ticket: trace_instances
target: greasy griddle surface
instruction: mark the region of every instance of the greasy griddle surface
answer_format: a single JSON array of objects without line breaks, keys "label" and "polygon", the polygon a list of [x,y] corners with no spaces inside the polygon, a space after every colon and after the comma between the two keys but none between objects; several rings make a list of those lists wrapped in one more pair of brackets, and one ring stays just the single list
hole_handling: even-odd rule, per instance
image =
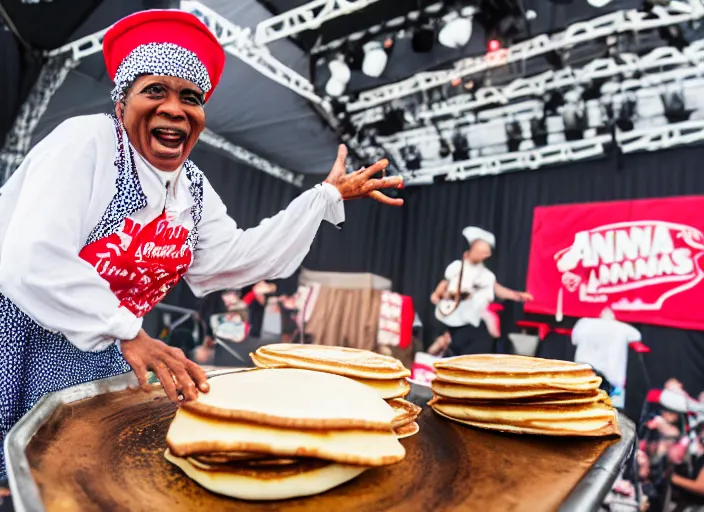
[{"label": "greasy griddle surface", "polygon": [[198,486],[163,458],[166,432],[175,409],[161,393],[146,394],[130,390],[92,398],[59,408],[34,437],[27,449],[28,459],[48,512],[73,510],[148,511],[306,511],[333,510],[337,512],[395,511],[412,512],[464,510],[528,512],[555,511],[612,440],[563,439],[504,435],[461,426],[440,418],[427,407],[419,417],[420,433],[402,441],[407,450],[406,460],[393,466],[369,470],[353,481],[316,497],[266,503],[245,502],[219,497]]}]

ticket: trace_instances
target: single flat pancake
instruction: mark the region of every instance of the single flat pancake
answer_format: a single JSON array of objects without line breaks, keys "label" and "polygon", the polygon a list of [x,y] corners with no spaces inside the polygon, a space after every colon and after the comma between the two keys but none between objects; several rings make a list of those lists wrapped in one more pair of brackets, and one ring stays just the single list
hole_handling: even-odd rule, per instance
[{"label": "single flat pancake", "polygon": [[167,450],[164,455],[165,459],[178,467],[190,478],[206,489],[217,494],[244,500],[263,501],[280,500],[320,494],[349,481],[355,478],[368,468],[363,467],[308,460],[276,468],[256,469],[245,468],[240,470],[229,468],[225,471],[206,470],[183,458],[176,457]]},{"label": "single flat pancake", "polygon": [[407,424],[397,428],[394,431],[398,439],[402,439],[410,437],[418,433],[420,429],[418,423],[414,422]]},{"label": "single flat pancake", "polygon": [[[407,396],[411,388],[410,384],[405,378],[393,379],[368,379],[351,377],[340,373],[333,368],[327,370],[315,370],[340,375],[342,375],[373,388],[379,395],[383,399],[401,398]],[[275,361],[260,355],[250,353],[250,357],[256,366],[263,369],[268,368],[295,368],[295,365],[289,365]]]},{"label": "single flat pancake", "polygon": [[388,401],[388,404],[393,408],[395,415],[392,427],[397,429],[414,421],[421,412],[422,408],[404,399],[393,399]]},{"label": "single flat pancake", "polygon": [[616,420],[609,419],[569,422],[565,421],[557,425],[547,422],[536,422],[529,426],[517,426],[502,424],[460,419],[449,416],[435,409],[435,413],[449,420],[466,425],[486,430],[491,430],[514,434],[541,435],[548,436],[571,437],[593,437],[620,436],[621,433]]},{"label": "single flat pancake", "polygon": [[585,391],[571,392],[558,389],[549,389],[531,388],[527,389],[513,388],[502,388],[474,387],[446,382],[434,379],[430,387],[436,395],[442,398],[461,400],[472,402],[526,403],[531,402],[544,403],[590,403],[596,401],[603,401],[609,397],[603,390],[593,389]]},{"label": "single flat pancake", "polygon": [[450,417],[465,420],[506,424],[519,426],[536,422],[551,422],[556,425],[564,421],[589,421],[597,419],[615,419],[615,411],[608,405],[601,403],[565,405],[525,404],[478,405],[457,401],[450,401],[443,399],[433,399],[429,404],[434,409]]},{"label": "single flat pancake", "polygon": [[390,430],[395,416],[393,410],[374,390],[351,379],[333,374],[306,370],[285,368],[223,374],[209,379],[210,389],[208,393],[200,394],[196,400],[182,404],[185,410],[222,419],[231,419],[254,422],[259,424],[289,428],[366,429]]},{"label": "single flat pancake", "polygon": [[373,379],[397,379],[409,377],[411,372],[396,358],[375,353],[370,351],[341,347],[314,345],[284,344],[273,344],[260,347],[253,355],[260,364],[284,364],[291,367],[330,372],[354,378]]},{"label": "single flat pancake", "polygon": [[498,354],[475,354],[473,355],[464,355],[443,359],[434,363],[436,370],[442,369],[489,375],[508,375],[523,376],[550,375],[554,376],[561,375],[594,375],[591,365],[566,361],[514,355]]},{"label": "single flat pancake", "polygon": [[500,374],[494,375],[481,375],[453,370],[437,370],[435,380],[454,384],[465,385],[475,388],[481,388],[506,391],[514,389],[523,390],[554,390],[578,392],[586,392],[598,389],[603,379],[594,375],[586,376],[564,377],[560,375],[551,375],[545,374],[530,376]]},{"label": "single flat pancake", "polygon": [[388,379],[368,379],[354,378],[354,380],[370,387],[376,391],[382,399],[387,400],[397,398],[402,398],[408,395],[411,389],[411,385],[405,378],[392,380]]},{"label": "single flat pancake", "polygon": [[323,459],[342,463],[369,466],[381,466],[395,463],[403,459],[406,453],[392,431],[315,429],[301,430],[267,426],[232,420],[224,420],[198,415],[181,408],[177,412],[169,428],[166,438],[168,446],[173,454],[180,457],[221,452],[251,452],[281,457],[306,457]]}]

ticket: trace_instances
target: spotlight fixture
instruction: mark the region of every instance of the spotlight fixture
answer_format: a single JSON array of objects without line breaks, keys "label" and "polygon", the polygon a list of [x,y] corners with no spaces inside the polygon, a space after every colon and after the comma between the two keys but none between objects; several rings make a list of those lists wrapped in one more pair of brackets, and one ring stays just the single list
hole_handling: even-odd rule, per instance
[{"label": "spotlight fixture", "polygon": [[414,52],[419,53],[427,53],[431,51],[434,45],[435,39],[435,32],[433,24],[430,20],[422,21],[419,26],[413,30],[411,45]]},{"label": "spotlight fixture", "polygon": [[453,148],[452,155],[453,161],[457,162],[460,161],[465,161],[470,159],[469,150],[470,150],[468,138],[458,131],[453,135],[452,144]]},{"label": "spotlight fixture", "polygon": [[364,58],[362,64],[362,72],[368,76],[377,78],[381,76],[388,62],[388,56],[381,41],[369,41],[363,46],[364,54]]},{"label": "spotlight fixture", "polygon": [[663,103],[666,117],[669,123],[678,123],[688,120],[691,112],[686,109],[683,93],[679,90],[671,90],[661,95],[661,99]]},{"label": "spotlight fixture", "polygon": [[626,132],[634,129],[634,120],[636,113],[636,108],[637,100],[635,95],[632,91],[628,96],[624,98],[619,110],[618,116],[615,123],[619,130]]},{"label": "spotlight fixture", "polygon": [[444,46],[451,48],[460,48],[466,45],[470,40],[472,33],[472,18],[462,17],[456,12],[452,12],[443,17],[444,24],[438,35],[438,41]]},{"label": "spotlight fixture", "polygon": [[509,152],[515,152],[519,150],[521,143],[523,139],[522,130],[520,123],[516,120],[512,120],[506,124],[505,128],[506,132],[508,149]]},{"label": "spotlight fixture", "polygon": [[421,166],[422,157],[418,149],[415,145],[410,145],[402,148],[401,151],[401,155],[405,162],[406,169],[410,171],[419,170]]},{"label": "spotlight fixture", "polygon": [[587,123],[584,108],[584,104],[581,97],[582,91],[577,88],[566,93],[564,97],[565,103],[562,109],[562,115],[564,126],[565,139],[569,141],[584,139],[584,131],[587,127]]},{"label": "spotlight fixture", "polygon": [[536,147],[542,147],[547,145],[547,140],[548,136],[547,129],[547,124],[546,119],[544,114],[541,118],[535,118],[531,119],[530,124],[531,134],[531,138],[533,142]]},{"label": "spotlight fixture", "polygon": [[340,54],[336,59],[332,60],[328,65],[331,76],[326,85],[325,90],[328,95],[332,97],[336,97],[340,96],[344,93],[345,89],[351,78],[351,72],[349,66],[343,61],[344,57]]}]

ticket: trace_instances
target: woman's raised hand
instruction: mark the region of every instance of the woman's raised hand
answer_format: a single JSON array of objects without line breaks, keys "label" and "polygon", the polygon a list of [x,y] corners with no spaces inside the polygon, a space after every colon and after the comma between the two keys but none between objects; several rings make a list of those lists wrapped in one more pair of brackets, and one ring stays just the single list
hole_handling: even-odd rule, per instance
[{"label": "woman's raised hand", "polygon": [[347,156],[347,147],[341,144],[338,149],[337,158],[325,182],[336,187],[344,200],[349,200],[368,197],[387,205],[398,206],[403,205],[403,199],[389,197],[383,194],[379,190],[392,188],[397,189],[403,188],[403,180],[402,176],[384,177],[380,179],[373,179],[372,176],[386,169],[389,160],[383,159],[366,168],[347,174],[345,163]]},{"label": "woman's raised hand", "polygon": [[122,355],[134,371],[143,390],[148,391],[150,388],[147,382],[147,371],[152,371],[160,381],[169,399],[177,404],[198,398],[198,391],[207,392],[209,388],[204,370],[186,357],[182,350],[169,346],[163,342],[150,337],[144,330],[140,330],[138,336],[131,340],[121,342]]}]

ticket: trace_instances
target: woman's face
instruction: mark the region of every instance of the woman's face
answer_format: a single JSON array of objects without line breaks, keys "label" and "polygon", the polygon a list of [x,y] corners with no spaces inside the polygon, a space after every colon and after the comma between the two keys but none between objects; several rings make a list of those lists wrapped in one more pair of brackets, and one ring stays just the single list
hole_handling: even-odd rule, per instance
[{"label": "woman's face", "polygon": [[202,91],[190,81],[174,77],[145,75],[137,78],[127,93],[124,103],[116,104],[116,114],[123,123],[134,149],[150,163],[162,171],[173,171],[179,168],[187,158],[198,139],[205,126],[205,116]]}]

